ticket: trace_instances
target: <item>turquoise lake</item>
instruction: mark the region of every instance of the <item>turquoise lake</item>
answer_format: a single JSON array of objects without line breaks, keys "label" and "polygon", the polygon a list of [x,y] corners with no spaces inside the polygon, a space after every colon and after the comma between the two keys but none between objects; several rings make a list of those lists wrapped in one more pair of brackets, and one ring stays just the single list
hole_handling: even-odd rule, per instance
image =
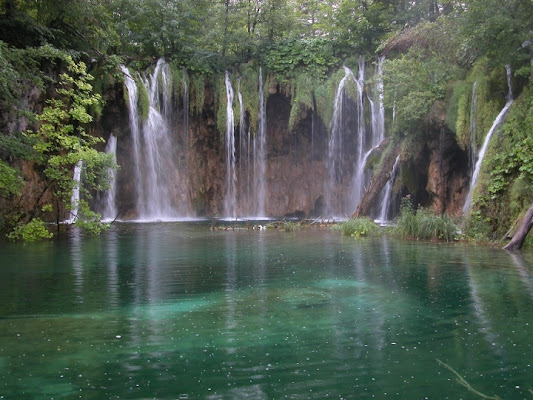
[{"label": "turquoise lake", "polygon": [[533,399],[533,252],[511,253],[496,248],[403,241],[382,237],[355,240],[329,230],[311,229],[289,232],[270,230],[211,231],[206,223],[162,223],[154,224],[118,224],[99,237],[84,236],[74,229],[67,238],[36,244],[0,243],[0,399],[447,399],[481,399],[458,382],[452,368],[480,393],[505,399]]}]

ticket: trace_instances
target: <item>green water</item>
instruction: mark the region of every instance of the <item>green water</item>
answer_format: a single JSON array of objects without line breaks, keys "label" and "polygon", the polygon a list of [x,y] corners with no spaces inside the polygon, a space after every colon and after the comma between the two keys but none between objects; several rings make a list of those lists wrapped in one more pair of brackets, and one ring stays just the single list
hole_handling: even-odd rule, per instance
[{"label": "green water", "polygon": [[453,373],[437,362],[437,358],[457,370],[477,391],[507,399],[533,399],[533,253],[514,255],[498,249],[398,241],[383,238],[354,241],[331,231],[211,231],[203,224],[122,224],[100,237],[82,237],[74,231],[69,239],[31,245],[0,243],[0,399],[366,399],[480,399],[458,383]]}]

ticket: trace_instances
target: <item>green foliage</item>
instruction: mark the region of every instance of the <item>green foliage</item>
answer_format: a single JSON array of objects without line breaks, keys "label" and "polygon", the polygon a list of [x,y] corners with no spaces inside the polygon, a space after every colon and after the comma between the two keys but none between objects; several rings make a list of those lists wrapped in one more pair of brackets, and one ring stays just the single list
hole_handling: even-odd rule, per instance
[{"label": "green foliage", "polygon": [[511,64],[515,69],[528,64],[531,58],[531,48],[521,46],[526,41],[531,38],[530,22],[533,18],[533,6],[530,1],[516,0],[470,0],[468,6],[468,12],[463,13],[460,19],[456,21],[456,25],[461,35],[461,48],[465,55],[471,58],[486,55],[490,59],[493,66]]},{"label": "green foliage", "polygon": [[339,83],[344,76],[344,69],[339,69],[336,73],[330,74],[326,80],[318,83],[315,87],[315,92],[316,110],[318,115],[321,119],[325,126],[329,127],[331,124],[333,116],[333,108],[332,106],[334,102],[335,96]]},{"label": "green foliage", "polygon": [[204,105],[205,99],[206,77],[204,74],[193,74],[190,78],[190,94],[191,98],[190,101],[191,112],[197,115],[201,114]]},{"label": "green foliage", "polygon": [[16,169],[10,166],[4,161],[0,160],[0,196],[7,197],[19,194],[23,186],[23,181]]},{"label": "green foliage", "polygon": [[338,63],[338,59],[334,57],[331,45],[331,41],[325,38],[312,38],[304,39],[290,38],[288,39],[279,41],[266,47],[261,56],[262,61],[267,69],[272,72],[278,81],[283,83],[294,78],[301,72],[301,68],[305,68],[305,73],[317,79],[324,78],[329,68]]},{"label": "green foliage", "polygon": [[480,211],[483,219],[489,223],[492,229],[494,237],[501,237],[512,224],[514,220],[523,210],[529,206],[533,197],[533,88],[530,84],[513,104],[505,122],[500,129],[500,133],[493,136],[492,140],[483,165],[480,182],[478,186],[478,197],[474,199],[474,203]]},{"label": "green foliage", "polygon": [[289,130],[292,130],[304,115],[306,110],[313,110],[314,106],[313,101],[314,97],[313,90],[314,85],[316,82],[311,75],[302,72],[296,79],[292,86],[292,103],[289,121]]},{"label": "green foliage", "polygon": [[[218,105],[217,110],[216,117],[217,129],[223,138],[226,130],[227,112],[227,96],[226,92],[225,79],[224,75],[221,76],[219,75],[216,81],[216,104]],[[238,102],[237,97],[238,96],[234,96],[234,101],[232,107],[233,109]],[[234,87],[233,82],[232,85]]]},{"label": "green foliage", "polygon": [[482,216],[480,211],[476,210],[469,213],[463,222],[462,227],[462,233],[464,237],[471,239],[477,242],[485,242],[490,240],[492,232],[492,229],[489,223]]},{"label": "green foliage", "polygon": [[[476,148],[480,147],[495,118],[502,106],[499,101],[495,100],[495,92],[500,95],[500,101],[503,101],[505,91],[499,88],[501,84],[506,82],[503,69],[501,66],[493,71],[489,70],[488,61],[485,57],[477,60],[466,79],[455,85],[448,109],[449,111],[456,108],[455,122],[453,112],[447,116],[447,120],[450,127],[455,130],[459,145],[464,149],[468,148],[470,142],[471,130],[471,121],[476,134]],[[475,86],[476,107],[472,111],[472,100],[474,93],[474,82]],[[471,115],[473,111],[476,115]]]},{"label": "green foliage", "polygon": [[101,215],[92,211],[89,206],[88,202],[84,200],[81,200],[78,205],[79,209],[78,217],[75,222],[76,226],[81,228],[85,231],[93,235],[98,235],[103,232],[109,229],[110,225],[109,223],[101,223]]},{"label": "green foliage", "polygon": [[[83,184],[81,192],[88,199],[92,192],[106,187],[108,176],[108,168],[116,167],[113,162],[112,155],[96,151],[95,146],[103,140],[92,136],[85,132],[84,126],[92,121],[92,116],[86,111],[92,106],[100,102],[100,96],[92,93],[91,76],[86,71],[85,63],[75,63],[72,59],[68,59],[67,72],[60,75],[59,86],[56,90],[59,97],[47,100],[47,105],[39,116],[40,124],[36,132],[28,131],[26,135],[34,141],[33,147],[38,156],[36,159],[39,166],[43,169],[45,179],[55,190],[55,195],[64,202],[68,203],[75,183],[71,172],[74,165],[79,161],[83,161]],[[92,217],[87,210],[85,215]]]},{"label": "green foliage", "polygon": [[437,54],[433,53],[428,54],[419,50],[412,50],[394,59],[387,59],[384,64],[384,84],[385,104],[387,108],[396,110],[396,118],[392,127],[393,131],[397,133],[404,133],[416,131],[427,118],[432,105],[438,100],[444,100],[446,92],[446,84],[456,72],[453,67]]},{"label": "green foliage", "polygon": [[19,49],[8,46],[6,43],[0,40],[0,109],[6,118],[17,118],[23,115],[28,116],[27,107],[24,97],[30,92],[36,88],[43,89],[46,83],[49,79],[48,75],[40,69],[42,62],[54,64],[60,60],[66,60],[67,54],[48,45]]},{"label": "green foliage", "polygon": [[53,237],[53,233],[49,232],[45,224],[42,220],[38,218],[34,218],[27,223],[16,226],[13,231],[8,234],[7,237],[12,240],[22,240],[26,242],[32,242],[45,239],[49,239]]},{"label": "green foliage", "polygon": [[286,232],[292,232],[296,230],[296,229],[300,227],[300,224],[295,222],[289,221],[282,221],[281,226],[282,229]]},{"label": "green foliage", "polygon": [[337,229],[341,231],[344,236],[358,238],[362,236],[376,236],[379,232],[379,226],[373,221],[369,218],[365,217],[359,218],[353,218],[343,222],[338,225]]},{"label": "green foliage", "polygon": [[402,201],[399,215],[396,220],[396,226],[393,233],[401,237],[420,240],[435,240],[452,241],[457,237],[458,229],[457,225],[453,222],[451,218],[445,215],[440,216],[429,210],[422,208],[414,211],[410,198],[406,196]]},{"label": "green foliage", "polygon": [[[258,70],[257,66],[252,63],[248,63],[248,64],[241,66],[240,87],[246,114],[248,118],[248,128],[253,136],[257,132],[259,112],[259,87]],[[266,87],[268,84],[266,79],[263,80]],[[264,93],[268,93],[268,90],[264,89]]]},{"label": "green foliage", "polygon": [[124,64],[124,59],[117,55],[110,55],[101,61],[92,68],[91,74],[94,78],[94,93],[103,94],[106,90],[111,88],[118,83],[122,82],[124,77],[122,72],[120,69],[120,65]]}]

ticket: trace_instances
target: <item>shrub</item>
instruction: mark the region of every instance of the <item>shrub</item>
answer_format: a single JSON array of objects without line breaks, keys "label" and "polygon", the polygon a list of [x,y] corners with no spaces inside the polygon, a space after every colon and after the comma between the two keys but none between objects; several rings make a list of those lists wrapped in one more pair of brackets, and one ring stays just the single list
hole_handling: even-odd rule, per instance
[{"label": "shrub", "polygon": [[403,198],[401,207],[400,214],[396,221],[396,226],[393,232],[401,237],[425,240],[444,240],[448,242],[455,239],[458,232],[458,228],[451,218],[445,215],[440,216],[430,210],[424,209],[414,210],[412,206],[409,198]]},{"label": "shrub", "polygon": [[286,232],[292,232],[298,228],[299,226],[299,224],[295,222],[289,221],[283,221],[281,225],[283,230]]},{"label": "shrub", "polygon": [[32,242],[44,239],[48,239],[53,237],[53,233],[49,232],[45,225],[44,221],[38,218],[36,218],[27,223],[17,226],[12,232],[7,235],[9,239],[16,240],[22,240],[28,242]]},{"label": "shrub", "polygon": [[370,219],[366,217],[361,218],[353,218],[339,224],[336,229],[340,230],[345,236],[353,237],[357,238],[361,236],[375,236],[379,231],[379,226]]}]

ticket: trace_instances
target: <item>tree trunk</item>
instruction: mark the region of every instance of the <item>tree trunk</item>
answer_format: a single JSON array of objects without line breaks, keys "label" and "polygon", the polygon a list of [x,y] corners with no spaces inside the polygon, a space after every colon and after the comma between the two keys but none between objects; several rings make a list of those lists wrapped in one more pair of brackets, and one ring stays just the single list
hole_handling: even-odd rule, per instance
[{"label": "tree trunk", "polygon": [[352,216],[352,218],[357,218],[363,216],[367,216],[370,211],[371,206],[374,204],[388,180],[396,159],[400,150],[400,141],[386,157],[380,172],[375,175],[372,179],[370,185],[364,194],[355,212]]},{"label": "tree trunk", "polygon": [[519,250],[522,246],[525,239],[531,229],[533,225],[533,203],[525,214],[517,230],[513,236],[511,240],[503,249],[510,250]]}]

